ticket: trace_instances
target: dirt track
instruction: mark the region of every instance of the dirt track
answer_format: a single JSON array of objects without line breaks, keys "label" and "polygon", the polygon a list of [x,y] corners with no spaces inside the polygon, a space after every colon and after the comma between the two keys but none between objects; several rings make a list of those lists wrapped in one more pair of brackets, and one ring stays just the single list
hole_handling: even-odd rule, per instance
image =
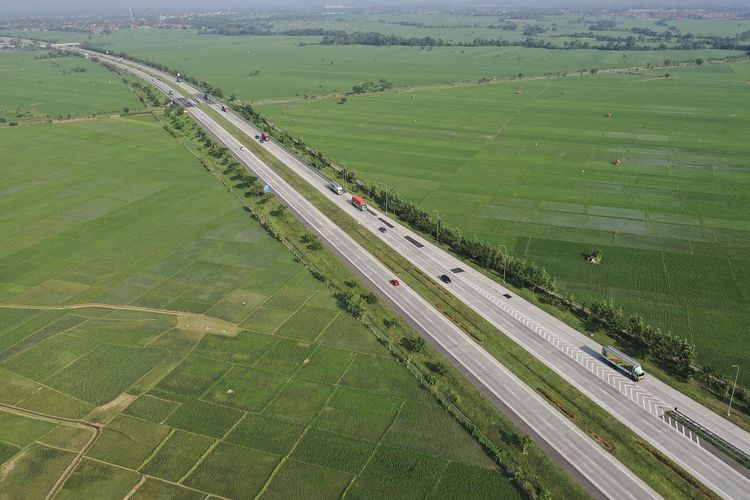
[{"label": "dirt track", "polygon": [[59,417],[30,410],[20,408],[4,403],[0,403],[0,410],[4,410],[16,414],[36,419],[55,423],[70,424],[82,428],[88,429],[92,431],[92,435],[88,442],[84,445],[55,483],[46,497],[47,500],[52,499],[62,487],[81,461],[88,450],[94,443],[101,433],[101,425],[81,420]]}]

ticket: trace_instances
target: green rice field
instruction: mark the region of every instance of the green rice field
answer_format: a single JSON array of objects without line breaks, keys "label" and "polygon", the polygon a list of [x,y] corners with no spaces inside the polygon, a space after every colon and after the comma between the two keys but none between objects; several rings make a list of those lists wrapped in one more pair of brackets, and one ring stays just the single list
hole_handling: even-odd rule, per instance
[{"label": "green rice field", "polygon": [[[116,52],[123,51],[131,55],[157,62],[221,88],[227,96],[234,92],[242,100],[259,100],[327,95],[333,93],[350,91],[353,86],[369,80],[387,79],[396,87],[449,84],[460,81],[475,81],[481,78],[509,78],[519,73],[526,75],[542,75],[582,70],[643,66],[648,63],[661,64],[667,59],[677,60],[742,55],[739,51],[710,50],[680,51],[652,51],[552,50],[517,47],[436,47],[425,51],[418,47],[325,46],[317,45],[321,37],[199,35],[193,30],[123,30],[111,35],[92,35],[90,39],[82,35],[68,38],[80,41],[87,40],[98,47]],[[43,38],[55,38],[54,34],[38,33]]]},{"label": "green rice field", "polygon": [[126,106],[131,112],[142,110],[143,106],[133,94],[127,91],[123,81],[100,65],[78,57],[48,57],[48,52],[35,50],[36,51],[0,51],[0,79],[3,83],[3,89],[0,93],[0,117],[10,122],[36,121],[104,113],[121,113]]},{"label": "green rice field", "polygon": [[[743,187],[747,182],[744,141],[749,121],[741,103],[747,100],[750,72],[746,63],[715,63],[643,70],[647,63],[738,55],[730,51],[655,51],[551,50],[514,47],[385,47],[301,45],[318,41],[318,37],[199,35],[189,30],[124,30],[112,35],[90,37],[94,44],[158,62],[205,80],[256,104],[263,113],[368,180],[382,182],[470,234],[504,245],[512,252],[543,264],[557,278],[561,289],[587,302],[611,298],[627,312],[639,312],[657,326],[675,331],[697,343],[699,361],[728,375],[731,365],[750,361],[737,345],[750,324],[747,240],[749,228]],[[396,17],[358,16],[342,21],[276,22],[275,29],[315,28],[374,31],[412,36],[422,32],[435,37],[449,22],[437,15],[426,14],[398,19],[429,26],[394,24]],[[332,98],[305,98],[349,90],[355,83],[386,78],[400,91],[378,95],[350,96],[345,105]],[[734,35],[748,26],[723,20],[673,20],[679,29],[692,32]],[[520,72],[540,78],[455,87],[454,82],[491,78],[505,79]],[[580,19],[544,18],[543,26],[575,31]],[[618,18],[619,35],[654,21]],[[628,73],[591,75],[579,69],[641,67]],[[601,265],[592,266],[582,257],[597,248],[607,255]],[[454,33],[490,28],[464,26],[470,18],[454,18]]]},{"label": "green rice field", "polygon": [[[557,278],[561,289],[587,302],[611,298],[627,312],[640,312],[651,322],[695,341],[699,360],[728,374],[732,364],[747,365],[750,359],[741,339],[750,327],[750,221],[747,188],[750,183],[745,137],[750,129],[750,118],[743,104],[750,94],[750,64],[711,64],[626,73],[595,75],[349,97],[345,105],[331,99],[262,105],[260,111],[367,180],[381,182],[430,211],[437,210],[443,221],[461,228],[464,233],[507,246],[509,251],[544,265]],[[590,265],[584,257],[599,248],[605,257],[600,265]],[[740,374],[746,384],[750,375]]]},{"label": "green rice field", "polygon": [[[403,490],[404,495],[437,498],[517,498],[522,496],[478,445],[361,324],[342,313],[328,290],[242,210],[235,199],[150,115],[90,119],[0,128],[0,149],[5,153],[0,184],[0,308],[0,403],[49,415],[100,422],[104,428],[57,494],[57,498],[176,498],[205,498],[211,495],[235,498],[308,496],[320,498],[375,496]],[[92,435],[85,429],[10,413],[0,407],[0,498],[13,498],[20,490],[28,497],[43,498]]]}]

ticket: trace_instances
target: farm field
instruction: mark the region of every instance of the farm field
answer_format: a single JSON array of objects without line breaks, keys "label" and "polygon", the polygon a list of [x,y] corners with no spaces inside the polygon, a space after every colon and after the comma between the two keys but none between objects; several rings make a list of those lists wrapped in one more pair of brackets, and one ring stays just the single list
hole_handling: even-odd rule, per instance
[{"label": "farm field", "polygon": [[[750,279],[747,249],[750,238],[747,186],[750,182],[744,137],[750,129],[750,118],[740,103],[747,100],[750,64],[736,63],[662,69],[634,74],[611,74],[480,86],[349,97],[343,106],[333,99],[290,102],[257,106],[262,113],[367,180],[381,182],[429,210],[438,210],[442,220],[472,235],[508,246],[509,252],[541,262],[557,279],[562,289],[587,302],[611,298],[627,312],[639,312],[655,324],[695,340],[700,363],[714,365],[726,374],[732,364],[747,365],[749,353],[738,348],[750,324]],[[583,257],[598,248],[605,255],[602,265],[590,265]],[[739,374],[746,384],[750,376]]]},{"label": "farm field", "polygon": [[233,92],[242,100],[255,100],[322,95],[350,91],[353,86],[369,80],[387,79],[396,87],[441,84],[485,78],[508,78],[519,73],[527,75],[577,71],[581,69],[642,66],[647,63],[662,64],[665,59],[677,60],[742,55],[740,51],[701,50],[689,51],[652,51],[552,50],[515,47],[436,47],[431,50],[423,50],[419,47],[391,47],[298,45],[318,43],[321,37],[199,35],[193,30],[123,30],[114,34],[85,37],[81,34],[79,41],[88,40],[98,47],[114,51],[123,51],[131,55],[157,62],[188,75],[207,81],[223,90],[228,95]]},{"label": "farm field", "polygon": [[[333,31],[359,32],[374,32],[411,38],[429,37],[454,42],[470,42],[476,38],[520,41],[528,36],[523,30],[530,26],[539,26],[546,30],[537,37],[556,43],[561,39],[572,39],[569,35],[579,33],[592,33],[589,27],[599,21],[615,21],[615,28],[606,31],[606,35],[626,37],[633,34],[631,28],[644,28],[663,33],[667,28],[658,24],[659,19],[624,15],[601,15],[589,14],[585,16],[535,12],[530,16],[523,16],[521,12],[516,12],[514,16],[502,18],[488,14],[482,15],[435,11],[411,12],[382,12],[360,15],[343,13],[337,16],[323,16],[313,19],[281,19],[274,21],[273,32],[281,32],[297,29],[313,29],[320,28]],[[750,29],[750,20],[737,18],[695,19],[676,17],[668,20],[668,25],[687,33],[733,36]],[[594,36],[580,38],[591,43],[597,43]],[[515,25],[515,29],[502,29],[509,22]]]},{"label": "farm field", "polygon": [[[9,236],[0,242],[0,403],[26,410],[105,424],[103,430],[57,495],[62,498],[142,496],[317,497],[392,495],[441,498],[521,497],[479,446],[360,323],[343,314],[327,289],[247,215],[219,183],[148,114],[0,128],[0,147],[6,154],[0,186],[0,233]],[[0,411],[0,496],[21,489],[42,498],[86,441],[79,431]]]},{"label": "farm field", "polygon": [[128,92],[123,82],[100,65],[78,57],[48,57],[47,51],[0,51],[0,78],[3,82],[3,90],[0,94],[0,118],[21,123],[30,120],[56,119],[65,117],[117,112],[120,113],[126,106],[132,111],[142,110],[143,106],[133,94]]}]

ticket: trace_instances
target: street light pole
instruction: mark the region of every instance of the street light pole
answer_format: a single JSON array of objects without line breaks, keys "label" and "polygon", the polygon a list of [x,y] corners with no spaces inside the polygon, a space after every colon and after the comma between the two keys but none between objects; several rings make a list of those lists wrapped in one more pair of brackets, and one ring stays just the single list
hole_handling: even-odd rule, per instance
[{"label": "street light pole", "polygon": [[439,246],[439,237],[440,221],[439,214],[438,210],[434,209],[432,211],[436,213],[436,217],[437,221],[436,226],[436,242]]},{"label": "street light pole", "polygon": [[376,185],[381,185],[385,186],[386,189],[385,194],[385,212],[388,213],[388,194],[389,188],[387,184],[381,182],[377,182]]},{"label": "street light pole", "polygon": [[345,185],[345,191],[349,192],[348,185],[348,170],[346,167],[345,163],[342,162],[341,164],[343,168],[342,169],[341,173],[342,173]]},{"label": "street light pole", "polygon": [[504,245],[500,245],[498,246],[504,250],[503,269],[503,280],[505,284],[506,282],[506,275],[507,261],[508,251],[506,246]]},{"label": "street light pole", "polygon": [[736,373],[733,387],[730,399],[730,401],[728,409],[727,416],[730,416],[731,412],[731,409],[735,392],[738,377],[739,371],[739,365],[732,365],[733,368],[736,368]]}]

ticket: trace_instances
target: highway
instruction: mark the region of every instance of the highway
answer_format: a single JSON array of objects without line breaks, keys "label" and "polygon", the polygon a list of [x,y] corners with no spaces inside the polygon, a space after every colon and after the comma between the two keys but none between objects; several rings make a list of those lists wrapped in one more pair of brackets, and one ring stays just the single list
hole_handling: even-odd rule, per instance
[{"label": "highway", "polygon": [[[405,283],[395,288],[388,281],[394,277],[391,271],[350,237],[306,199],[292,188],[206,113],[188,99],[181,97],[176,100],[185,105],[186,111],[256,175],[271,186],[281,201],[287,205],[292,213],[310,229],[350,267],[354,269],[420,331],[430,343],[441,351],[451,363],[464,373],[502,409],[509,411],[560,457],[564,459],[594,495],[616,499],[656,498],[660,496],[543,398],[504,367]],[[160,80],[123,61],[93,54],[138,76],[166,93],[171,89]],[[238,117],[227,115],[234,121],[243,121]]]},{"label": "highway", "polygon": [[[394,220],[377,211],[373,213],[357,211],[349,202],[347,196],[338,196],[328,189],[324,178],[272,140],[263,146],[371,231],[374,236],[382,239],[424,272],[547,365],[599,405],[720,495],[727,498],[742,498],[750,489],[750,479],[705,449],[699,438],[664,415],[665,409],[676,408],[744,451],[750,451],[750,434],[655,378],[649,377],[638,383],[633,382],[603,363],[599,355],[601,346],[584,335],[517,296],[511,291],[481,274]],[[225,117],[251,137],[260,132],[238,116],[226,112]],[[438,276],[445,273],[454,278],[451,284],[440,283]],[[377,287],[377,279],[370,278],[371,283]],[[192,93],[197,90],[187,87]]]},{"label": "highway", "polygon": [[[744,451],[750,450],[750,434],[654,377],[647,377],[639,382],[634,382],[603,362],[600,356],[601,345],[518,296],[512,291],[483,275],[378,210],[375,214],[356,210],[349,202],[348,197],[335,195],[327,186],[328,181],[272,140],[265,147],[344,210],[433,279],[540,360],[591,399],[717,493],[726,498],[742,498],[750,489],[750,479],[703,447],[699,438],[664,415],[665,410],[677,407],[681,411]],[[239,117],[232,117],[231,122],[249,134],[258,133]],[[444,273],[452,277],[452,283],[444,284],[439,278]]]}]

